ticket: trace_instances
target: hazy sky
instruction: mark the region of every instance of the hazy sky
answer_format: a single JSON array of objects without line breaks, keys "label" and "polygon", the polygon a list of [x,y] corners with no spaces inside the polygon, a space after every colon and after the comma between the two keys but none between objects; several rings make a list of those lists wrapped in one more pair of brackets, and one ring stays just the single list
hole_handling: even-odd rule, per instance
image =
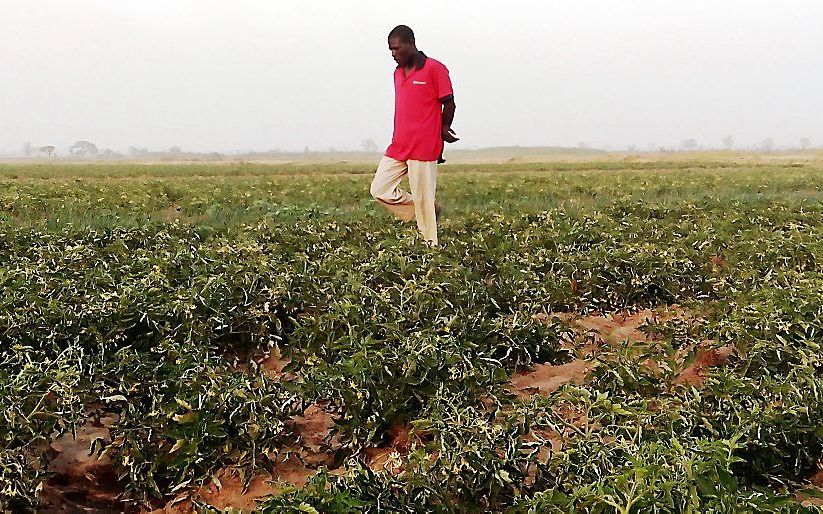
[{"label": "hazy sky", "polygon": [[18,151],[24,141],[64,148],[80,138],[124,152],[130,145],[162,150],[176,144],[186,150],[311,149],[357,149],[366,137],[383,146],[390,140],[393,109],[392,62],[385,38],[391,27],[404,22],[416,31],[418,48],[449,66],[458,111],[454,125],[464,148],[498,145],[575,145],[582,140],[592,146],[675,145],[690,137],[707,146],[720,146],[723,137],[730,133],[740,147],[755,144],[770,136],[778,146],[795,144],[803,136],[823,146],[823,3],[819,0],[762,0],[416,1],[155,0],[0,0],[0,152]]}]

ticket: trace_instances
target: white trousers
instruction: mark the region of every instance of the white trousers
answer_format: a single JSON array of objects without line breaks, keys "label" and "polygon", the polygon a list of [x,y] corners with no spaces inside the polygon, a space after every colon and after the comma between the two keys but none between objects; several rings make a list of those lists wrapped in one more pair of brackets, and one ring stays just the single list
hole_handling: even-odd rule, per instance
[{"label": "white trousers", "polygon": [[[387,156],[383,156],[379,164],[370,188],[371,195],[382,205],[404,222],[416,219],[418,228],[425,240],[432,244],[437,245],[437,227],[435,207],[435,198],[437,167],[437,161],[419,161],[413,160],[399,161]],[[399,188],[400,181],[408,174],[411,194]]]}]

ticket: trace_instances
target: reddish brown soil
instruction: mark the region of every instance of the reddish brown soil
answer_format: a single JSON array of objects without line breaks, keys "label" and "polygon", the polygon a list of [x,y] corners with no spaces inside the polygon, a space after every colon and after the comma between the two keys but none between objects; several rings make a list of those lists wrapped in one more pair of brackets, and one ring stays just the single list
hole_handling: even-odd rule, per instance
[{"label": "reddish brown soil", "polygon": [[369,447],[364,450],[364,454],[368,462],[369,467],[376,472],[380,472],[385,471],[396,475],[403,471],[404,467],[404,455],[394,448],[390,447]]},{"label": "reddish brown soil", "polygon": [[173,221],[177,220],[187,222],[196,223],[205,221],[208,217],[203,214],[193,216],[189,216],[182,213],[182,207],[178,204],[173,204],[159,211],[158,210],[159,217],[165,221]]},{"label": "reddish brown soil", "polygon": [[[654,347],[655,333],[648,333],[648,325],[677,319],[693,323],[698,319],[687,311],[675,305],[664,309],[646,310],[631,314],[623,313],[580,317],[567,313],[535,315],[533,319],[537,322],[559,322],[571,328],[570,337],[564,341],[564,346],[578,357],[574,361],[561,365],[541,364],[513,375],[508,387],[519,399],[527,399],[534,394],[547,395],[568,383],[582,384],[597,364],[597,357],[600,349],[607,345],[630,343]],[[524,438],[525,442],[538,442],[536,460],[527,472],[526,485],[534,482],[538,464],[546,464],[553,453],[562,449],[564,439],[570,436],[575,427],[589,426],[590,421],[584,412],[579,412],[569,406],[560,406],[557,411],[569,424],[569,431],[560,434],[549,429],[533,430]],[[679,373],[673,383],[701,386],[706,369],[727,364],[736,351],[733,346],[711,347],[712,341],[704,341],[697,350],[695,360]],[[663,375],[665,365],[652,357],[644,357],[641,363],[646,370],[654,375]],[[684,350],[677,362],[681,364],[694,348]],[[823,485],[823,470],[816,477]]]},{"label": "reddish brown soil", "polygon": [[626,342],[649,342],[654,340],[654,334],[647,334],[641,329],[646,325],[654,322],[661,323],[675,319],[692,320],[694,316],[677,305],[672,305],[665,308],[647,309],[634,313],[622,312],[602,315],[597,313],[581,317],[571,313],[555,313],[549,314],[541,313],[533,316],[534,321],[544,323],[555,320],[571,328],[571,338],[566,338],[563,345],[585,359],[595,353],[602,344],[614,344]]},{"label": "reddish brown soil", "polygon": [[648,309],[633,313],[619,313],[608,315],[592,315],[573,320],[573,326],[586,335],[593,338],[598,343],[618,343],[626,341],[633,342],[648,342],[654,340],[653,335],[649,335],[640,330],[643,326],[653,322],[665,322],[676,318],[688,319],[692,316],[676,304],[663,309]]},{"label": "reddish brown soil", "polygon": [[375,472],[386,471],[393,474],[398,474],[404,470],[405,464],[405,459],[412,450],[424,444],[425,434],[412,433],[411,426],[397,423],[387,430],[388,442],[383,445],[365,448],[363,453],[367,463]]},{"label": "reddish brown soil", "polygon": [[218,473],[213,481],[199,490],[197,496],[198,500],[220,510],[231,508],[248,511],[256,508],[258,501],[268,496],[276,494],[281,491],[287,486],[304,486],[308,480],[315,472],[304,465],[296,455],[292,454],[282,462],[278,462],[271,475],[260,475],[252,477],[246,488],[242,474],[238,470],[229,468]]},{"label": "reddish brown soil", "polygon": [[721,269],[727,266],[727,261],[721,256],[713,256],[709,258],[712,265],[713,271],[717,272]]},{"label": "reddish brown soil", "polygon": [[196,511],[192,499],[220,510],[234,509],[244,511],[253,511],[262,500],[269,496],[277,494],[290,486],[304,486],[308,480],[317,471],[307,467],[296,454],[291,454],[282,461],[278,462],[271,474],[257,475],[250,478],[247,485],[240,469],[226,468],[215,474],[212,480],[193,493],[184,493],[168,503],[165,507],[152,511],[151,514],[189,514]]},{"label": "reddish brown soil", "polygon": [[284,372],[284,368],[291,362],[289,358],[283,358],[278,348],[274,348],[271,352],[258,362],[262,371],[270,376],[283,381],[290,381],[296,379],[296,375],[292,373]]},{"label": "reddish brown soil", "polygon": [[[230,468],[217,472],[213,481],[196,490],[182,494],[154,513],[194,513],[193,500],[223,510],[230,508],[253,511],[259,501],[290,486],[304,486],[321,466],[332,467],[335,461],[334,454],[340,447],[339,440],[329,434],[335,425],[336,415],[328,411],[325,405],[312,404],[302,414],[292,418],[291,427],[296,439],[291,446],[274,450],[267,455],[274,465],[270,472],[251,477],[245,487],[246,481],[239,469]],[[282,356],[278,348],[274,348],[267,354],[255,360],[261,371],[276,380],[288,381],[296,379],[295,374],[284,371],[290,360]],[[243,366],[242,371],[249,372],[248,366]]]},{"label": "reddish brown soil", "polygon": [[249,364],[253,360],[262,372],[269,377],[279,381],[292,381],[298,377],[293,373],[284,371],[285,367],[292,361],[289,358],[283,357],[279,348],[275,347],[270,350],[262,356],[255,356],[248,352],[241,351],[237,352],[230,350],[223,356],[232,363],[232,369],[246,374],[251,373],[253,366]]},{"label": "reddish brown soil", "polygon": [[527,398],[533,394],[540,394],[547,395],[568,382],[582,384],[589,372],[594,366],[593,361],[575,360],[569,363],[561,365],[544,364],[536,366],[527,372],[515,374],[512,378],[508,389],[520,398]]},{"label": "reddish brown soil", "polygon": [[[562,365],[543,364],[513,375],[508,389],[523,400],[533,394],[547,395],[567,383],[583,384],[590,370],[595,368],[595,363],[591,358],[602,345],[626,342],[651,342],[654,336],[644,332],[642,328],[652,322],[663,322],[676,318],[688,318],[692,316],[676,304],[665,309],[645,310],[634,313],[618,313],[607,315],[592,315],[580,317],[567,313],[539,314],[532,317],[537,322],[547,322],[554,319],[570,326],[572,331],[572,338],[564,343],[566,347],[577,354],[579,358]],[[657,364],[651,361],[644,364],[653,372],[657,369]]]},{"label": "reddish brown soil", "polygon": [[141,511],[141,514],[191,514],[195,512],[195,509],[193,504],[186,494],[183,494],[174,499],[165,506],[161,508],[149,511]]},{"label": "reddish brown soil", "polygon": [[536,460],[533,465],[529,467],[527,476],[525,480],[525,485],[531,485],[534,483],[538,469],[538,464],[546,465],[554,452],[560,451],[563,447],[562,436],[553,430],[546,428],[537,428],[532,430],[525,436],[523,440],[528,443],[534,443],[537,447],[537,451]]},{"label": "reddish brown soil", "polygon": [[819,469],[818,471],[809,478],[809,482],[813,485],[819,487],[823,487],[823,469]]},{"label": "reddish brown soil", "polygon": [[336,416],[328,411],[323,405],[313,404],[306,409],[303,414],[292,418],[292,427],[297,438],[294,445],[271,452],[268,456],[275,464],[270,473],[252,476],[245,488],[245,482],[240,470],[232,468],[223,469],[216,474],[214,480],[195,491],[190,492],[177,498],[164,507],[152,512],[159,513],[177,514],[194,512],[191,499],[204,503],[221,510],[232,508],[246,511],[254,509],[260,500],[280,492],[286,487],[292,486],[303,487],[321,466],[331,467],[335,464],[334,453],[340,446],[336,438],[330,435]]},{"label": "reddish brown soil", "polygon": [[697,355],[693,363],[680,372],[673,382],[676,384],[684,384],[696,387],[702,387],[707,367],[708,368],[720,366],[727,364],[736,351],[732,345],[712,348],[707,347],[711,342],[706,340],[698,350]]},{"label": "reddish brown soil", "polygon": [[50,445],[50,451],[54,452],[55,456],[48,465],[48,471],[55,474],[43,484],[41,492],[41,511],[58,512],[122,512],[125,507],[120,498],[124,485],[118,482],[114,467],[108,455],[89,455],[93,442],[98,439],[107,443],[111,442],[109,427],[118,420],[116,414],[103,415],[99,420],[92,418],[76,430],[74,434],[70,432],[55,438]]},{"label": "reddish brown soil", "polygon": [[806,507],[823,507],[823,480],[823,469],[820,469],[808,479],[811,485],[807,488],[796,493],[795,496],[796,500]]},{"label": "reddish brown soil", "polygon": [[[540,365],[525,373],[515,374],[512,379],[510,389],[522,398],[534,393],[547,394],[566,383],[581,383],[585,381],[585,376],[594,366],[590,359],[603,345],[627,342],[653,343],[656,335],[644,332],[643,328],[652,322],[663,323],[675,319],[695,321],[694,315],[676,305],[664,309],[644,310],[633,314],[623,313],[578,317],[569,313],[539,314],[532,317],[538,322],[548,322],[551,318],[571,326],[573,337],[565,342],[565,347],[578,355],[578,359],[562,366]],[[701,387],[707,368],[725,365],[737,350],[732,346],[712,348],[710,341],[704,341],[697,350],[697,356],[691,364],[681,370],[673,383]],[[646,369],[653,374],[662,374],[661,365],[650,357],[642,361]]]},{"label": "reddish brown soil", "polygon": [[299,438],[299,442],[305,451],[314,453],[318,453],[333,446],[337,445],[336,440],[329,440],[329,435],[335,424],[335,416],[325,410],[323,406],[316,404],[312,404],[304,411],[303,415],[293,417],[293,428],[295,433]]}]

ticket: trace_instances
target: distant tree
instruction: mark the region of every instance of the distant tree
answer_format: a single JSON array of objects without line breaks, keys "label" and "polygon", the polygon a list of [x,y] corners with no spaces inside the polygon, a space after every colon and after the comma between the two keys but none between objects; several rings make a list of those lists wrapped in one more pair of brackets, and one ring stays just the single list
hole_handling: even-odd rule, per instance
[{"label": "distant tree", "polygon": [[54,152],[56,148],[55,146],[51,145],[46,145],[38,148],[39,153],[45,153],[49,157],[51,157]]},{"label": "distant tree", "polygon": [[734,140],[732,136],[730,135],[725,136],[722,141],[724,146],[729,150],[733,149],[734,145]]},{"label": "distant tree", "polygon": [[130,146],[128,150],[129,154],[133,157],[138,157],[146,155],[148,153],[148,149],[144,148],[139,148],[132,146]]},{"label": "distant tree", "polygon": [[762,151],[769,152],[773,150],[774,146],[774,142],[772,138],[765,138],[760,144],[760,150]]},{"label": "distant tree", "polygon": [[378,147],[373,139],[365,139],[361,141],[361,146],[365,152],[374,153],[378,152]]},{"label": "distant tree", "polygon": [[169,153],[174,154],[178,154],[182,153],[182,151],[181,147],[177,146],[171,146],[168,150]]},{"label": "distant tree", "polygon": [[810,139],[806,137],[804,137],[799,140],[800,148],[804,150],[808,149],[811,145]]},{"label": "distant tree", "polygon": [[697,143],[695,139],[691,138],[683,141],[680,146],[685,150],[693,150],[697,147]]},{"label": "distant tree", "polygon": [[635,152],[636,150],[636,145],[630,145],[627,147],[627,151],[631,152]]},{"label": "distant tree", "polygon": [[33,153],[33,148],[30,142],[24,142],[22,146],[22,152],[25,156],[29,156]]},{"label": "distant tree", "polygon": [[650,151],[658,151],[659,149],[659,145],[655,142],[649,142],[649,144],[647,146],[647,150]]},{"label": "distant tree", "polygon": [[308,154],[310,151],[309,147],[307,146],[305,146],[304,149],[304,153]]},{"label": "distant tree", "polygon": [[76,156],[96,155],[100,152],[97,147],[94,143],[85,140],[81,140],[74,143],[69,149],[70,153]]},{"label": "distant tree", "polygon": [[582,141],[581,141],[577,143],[577,148],[583,150],[590,148],[589,147],[589,146],[586,142]]}]

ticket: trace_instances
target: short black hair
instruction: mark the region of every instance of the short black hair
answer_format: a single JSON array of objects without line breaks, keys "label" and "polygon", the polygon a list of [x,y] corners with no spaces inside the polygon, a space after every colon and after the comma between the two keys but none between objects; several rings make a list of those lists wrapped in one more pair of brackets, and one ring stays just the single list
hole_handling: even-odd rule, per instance
[{"label": "short black hair", "polygon": [[405,25],[399,25],[392,29],[388,36],[389,41],[394,38],[400,39],[399,40],[404,43],[415,43],[415,38],[414,33],[411,28]]}]

